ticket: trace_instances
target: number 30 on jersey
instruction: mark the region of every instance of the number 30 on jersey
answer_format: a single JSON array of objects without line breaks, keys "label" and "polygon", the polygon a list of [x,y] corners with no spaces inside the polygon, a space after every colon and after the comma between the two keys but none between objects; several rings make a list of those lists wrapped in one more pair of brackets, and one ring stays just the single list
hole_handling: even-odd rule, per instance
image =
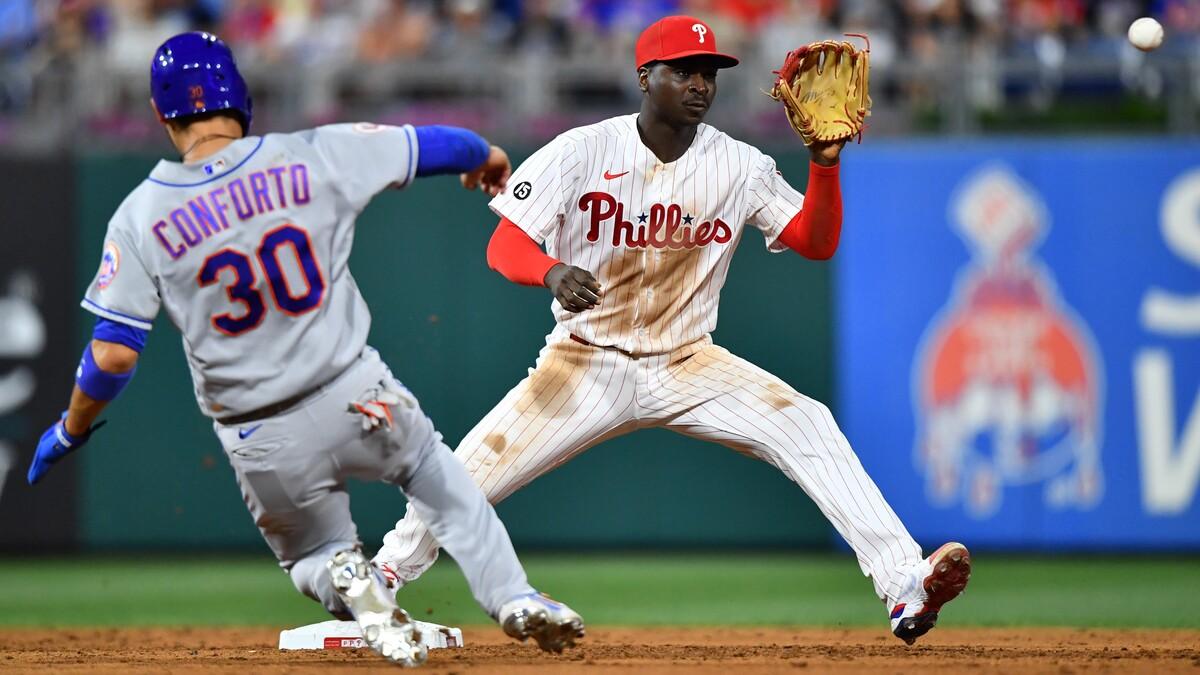
[{"label": "number 30 on jersey", "polygon": [[[317,308],[323,299],[326,284],[315,256],[310,237],[304,229],[293,224],[285,224],[266,233],[256,251],[257,262],[268,281],[271,296],[277,309],[291,316],[298,316]],[[198,285],[205,287],[218,282],[222,270],[229,269],[233,272],[233,281],[224,288],[230,301],[244,306],[244,311],[238,316],[228,312],[212,315],[211,322],[216,329],[230,336],[237,336],[256,328],[265,318],[267,307],[261,291],[256,287],[258,280],[254,264],[249,256],[233,248],[225,248],[207,257],[197,277]],[[281,257],[285,250],[290,252],[303,276],[303,288],[299,293],[287,277]]]}]

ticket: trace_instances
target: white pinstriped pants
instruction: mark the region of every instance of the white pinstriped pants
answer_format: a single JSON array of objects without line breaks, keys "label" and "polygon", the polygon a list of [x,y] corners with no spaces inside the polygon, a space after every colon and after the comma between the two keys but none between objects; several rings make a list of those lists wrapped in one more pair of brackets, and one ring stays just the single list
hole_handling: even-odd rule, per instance
[{"label": "white pinstriped pants", "polygon": [[[560,326],[549,336],[533,370],[469,432],[455,452],[491,503],[496,504],[533,480],[602,441],[645,427],[662,427],[699,439],[713,441],[772,464],[805,491],[854,550],[863,573],[872,578],[879,598],[896,600],[908,567],[921,560],[921,551],[862,466],[825,405],[799,393],[778,378],[704,338],[670,353],[637,357],[572,341]],[[386,538],[375,560],[390,564],[403,584],[418,578],[437,558],[438,544],[411,508]]]}]

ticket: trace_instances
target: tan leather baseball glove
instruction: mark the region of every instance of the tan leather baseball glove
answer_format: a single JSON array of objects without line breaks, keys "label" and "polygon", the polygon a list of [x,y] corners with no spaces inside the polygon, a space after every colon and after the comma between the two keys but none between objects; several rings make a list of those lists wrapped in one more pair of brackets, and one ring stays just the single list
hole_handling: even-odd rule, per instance
[{"label": "tan leather baseball glove", "polygon": [[809,44],[789,52],[781,69],[776,72],[778,77],[769,95],[784,104],[788,121],[807,146],[815,141],[830,142],[845,140],[861,133],[871,106],[868,90],[869,46],[861,50],[848,42],[827,40]]}]

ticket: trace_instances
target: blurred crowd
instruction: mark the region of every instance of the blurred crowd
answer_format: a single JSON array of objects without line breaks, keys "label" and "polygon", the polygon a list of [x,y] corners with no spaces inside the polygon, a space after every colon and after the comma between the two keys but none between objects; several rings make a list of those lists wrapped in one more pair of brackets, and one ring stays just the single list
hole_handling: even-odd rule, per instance
[{"label": "blurred crowd", "polygon": [[[343,114],[362,95],[416,71],[436,72],[442,85],[431,90],[449,96],[497,81],[487,75],[505,64],[520,63],[533,78],[568,63],[593,72],[592,98],[619,98],[629,93],[625,84],[604,85],[603,78],[630,78],[633,42],[641,28],[664,14],[687,12],[711,23],[723,49],[768,74],[788,50],[802,43],[852,32],[870,34],[873,68],[916,71],[966,63],[976,70],[963,97],[976,109],[1001,105],[1007,85],[999,71],[1006,61],[1031,62],[1046,71],[1078,58],[1125,63],[1136,57],[1123,38],[1131,20],[1152,15],[1164,24],[1168,38],[1163,51],[1195,62],[1200,24],[1200,0],[335,0],[0,0],[0,137],[4,119],[37,111],[38,100],[70,95],[68,91],[83,88],[88,116],[101,117],[126,104],[119,88],[96,83],[145,80],[153,48],[170,35],[189,29],[210,29],[231,44],[243,67],[263,73],[308,74],[306,91],[292,95],[306,122]],[[348,76],[391,67],[393,74],[364,83],[346,84]],[[896,86],[892,94],[917,100],[929,95],[928,86]],[[528,95],[550,107],[558,99]]]}]

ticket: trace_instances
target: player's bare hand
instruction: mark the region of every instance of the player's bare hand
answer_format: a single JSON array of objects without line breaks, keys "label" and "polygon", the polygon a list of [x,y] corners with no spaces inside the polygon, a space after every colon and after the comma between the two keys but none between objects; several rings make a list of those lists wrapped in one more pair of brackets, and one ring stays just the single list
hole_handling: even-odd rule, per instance
[{"label": "player's bare hand", "polygon": [[487,159],[478,167],[472,171],[460,175],[460,179],[464,188],[470,190],[479,188],[490,196],[495,196],[499,194],[505,189],[512,170],[510,161],[505,151],[498,146],[492,145]]},{"label": "player's bare hand", "polygon": [[544,284],[551,290],[555,297],[564,308],[572,312],[579,312],[593,308],[600,303],[601,286],[591,273],[581,268],[560,263],[549,269],[544,279]]},{"label": "player's bare hand", "polygon": [[845,144],[845,140],[830,142],[814,141],[808,148],[813,162],[821,166],[833,166],[838,163],[840,154]]}]

